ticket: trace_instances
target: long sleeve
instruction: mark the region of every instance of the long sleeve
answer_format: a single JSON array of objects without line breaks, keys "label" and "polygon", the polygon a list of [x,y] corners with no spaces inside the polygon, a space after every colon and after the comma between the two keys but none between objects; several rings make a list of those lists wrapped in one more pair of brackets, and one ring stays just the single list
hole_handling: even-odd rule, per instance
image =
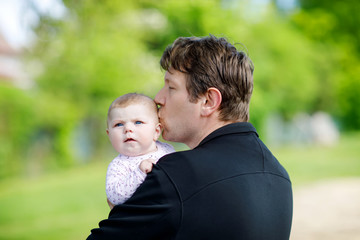
[{"label": "long sleeve", "polygon": [[131,198],[123,204],[115,206],[109,215],[108,219],[104,220],[99,223],[99,228],[91,230],[92,234],[88,238],[88,240],[115,239],[171,239],[175,235],[180,223],[181,215],[181,203],[179,195],[174,185],[163,171],[159,167],[154,166],[153,171],[149,173],[143,184],[139,187]]},{"label": "long sleeve", "polygon": [[109,164],[106,177],[106,190],[107,198],[115,205],[121,204],[131,197],[135,191],[144,180],[147,175],[140,170],[139,165],[142,160],[149,159],[157,160],[163,156],[169,153],[174,152],[174,149],[171,145],[156,141],[158,151],[147,154],[139,156],[130,157],[123,155],[119,155]]},{"label": "long sleeve", "polygon": [[121,204],[131,197],[139,185],[142,183],[146,176],[146,174],[141,172],[141,171],[138,167],[138,161],[133,162],[127,161],[124,159],[116,158],[109,164],[106,177],[106,190],[107,198],[115,205]]}]

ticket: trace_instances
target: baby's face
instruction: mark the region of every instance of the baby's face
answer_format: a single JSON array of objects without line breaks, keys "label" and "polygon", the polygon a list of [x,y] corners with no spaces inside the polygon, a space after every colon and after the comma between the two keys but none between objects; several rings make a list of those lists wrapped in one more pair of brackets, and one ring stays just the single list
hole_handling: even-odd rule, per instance
[{"label": "baby's face", "polygon": [[112,109],[108,121],[108,127],[107,132],[110,140],[115,150],[123,155],[132,156],[137,156],[146,154],[156,150],[156,142],[161,132],[160,125],[158,122],[157,114],[152,111],[147,105],[139,103],[138,104],[134,104],[121,108]]}]

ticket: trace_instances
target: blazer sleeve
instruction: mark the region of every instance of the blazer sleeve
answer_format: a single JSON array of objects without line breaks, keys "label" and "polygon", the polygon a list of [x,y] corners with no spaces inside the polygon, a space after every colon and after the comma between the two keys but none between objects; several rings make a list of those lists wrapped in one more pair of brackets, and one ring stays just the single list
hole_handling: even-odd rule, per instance
[{"label": "blazer sleeve", "polygon": [[116,206],[111,211],[108,218],[100,222],[98,228],[92,230],[88,240],[117,239],[170,239],[176,234],[181,218],[181,202],[177,191],[174,185],[163,170],[156,165],[154,165],[152,172],[148,174],[145,180],[135,192],[133,196],[124,203]]}]

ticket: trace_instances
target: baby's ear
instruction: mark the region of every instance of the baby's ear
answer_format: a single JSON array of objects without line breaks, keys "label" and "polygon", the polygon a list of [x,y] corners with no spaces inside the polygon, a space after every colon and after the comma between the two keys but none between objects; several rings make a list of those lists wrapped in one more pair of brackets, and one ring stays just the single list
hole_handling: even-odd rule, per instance
[{"label": "baby's ear", "polygon": [[110,130],[106,129],[106,132],[109,137],[109,131]]},{"label": "baby's ear", "polygon": [[159,123],[157,123],[155,127],[154,141],[158,140],[158,139],[160,136],[162,129],[161,124]]}]

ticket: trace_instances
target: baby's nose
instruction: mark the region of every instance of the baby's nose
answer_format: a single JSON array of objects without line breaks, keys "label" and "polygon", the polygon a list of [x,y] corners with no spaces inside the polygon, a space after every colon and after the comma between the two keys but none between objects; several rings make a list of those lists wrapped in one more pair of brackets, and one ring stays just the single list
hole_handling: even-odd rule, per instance
[{"label": "baby's nose", "polygon": [[129,123],[127,123],[126,125],[125,123],[124,131],[125,129],[125,133],[130,132],[134,131],[133,130],[133,125]]}]

